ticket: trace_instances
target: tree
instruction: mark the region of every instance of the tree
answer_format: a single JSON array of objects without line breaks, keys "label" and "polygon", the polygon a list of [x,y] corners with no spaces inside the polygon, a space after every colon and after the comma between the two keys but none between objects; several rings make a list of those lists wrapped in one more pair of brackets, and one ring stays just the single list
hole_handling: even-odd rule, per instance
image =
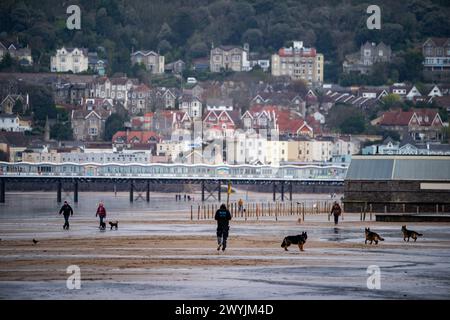
[{"label": "tree", "polygon": [[105,127],[104,140],[107,141],[111,141],[113,135],[119,131],[125,130],[124,123],[126,120],[125,118],[117,114],[112,114],[112,115],[108,117],[105,123]]},{"label": "tree", "polygon": [[161,27],[160,31],[158,34],[157,38],[159,41],[166,40],[170,42],[173,38],[173,34],[172,30],[169,25],[165,22]]},{"label": "tree", "polygon": [[15,102],[14,106],[13,107],[12,112],[15,114],[22,114],[23,112],[23,104],[21,100],[19,99],[18,98]]},{"label": "tree", "polygon": [[71,127],[70,124],[64,123],[55,123],[50,129],[50,137],[59,141],[64,140],[72,140],[73,138],[73,132]]},{"label": "tree", "polygon": [[356,134],[364,132],[366,130],[365,119],[364,115],[360,109],[356,107],[342,104],[338,104],[330,110],[327,116],[326,122],[329,128],[343,133],[350,134]]},{"label": "tree", "polygon": [[172,48],[171,44],[166,40],[161,40],[158,45],[158,49],[162,55],[163,55],[169,52]]},{"label": "tree", "polygon": [[388,94],[388,95],[382,98],[382,103],[384,104],[384,108],[383,109],[387,110],[393,108],[401,106],[401,98],[399,95],[395,94]]},{"label": "tree", "polygon": [[308,92],[308,88],[306,83],[302,80],[297,80],[291,82],[288,87],[289,89],[303,96]]},{"label": "tree", "polygon": [[194,24],[192,19],[188,10],[179,10],[175,15],[173,21],[173,27],[172,29],[177,36],[176,39],[177,43],[182,44],[186,43],[187,40],[193,32],[194,30]]},{"label": "tree", "polygon": [[13,67],[15,61],[14,60],[9,53],[8,51],[3,57],[0,63],[0,71],[3,70],[8,70],[12,67]]},{"label": "tree", "polygon": [[422,76],[423,68],[423,64],[424,58],[421,52],[416,50],[409,50],[400,56],[403,60],[403,63],[398,67],[400,74],[400,81],[417,82],[421,80]]},{"label": "tree", "polygon": [[193,44],[190,47],[189,53],[191,58],[195,59],[196,58],[205,57],[208,55],[209,51],[209,49],[207,45],[203,42],[197,42]]},{"label": "tree", "polygon": [[30,85],[27,91],[29,92],[30,104],[32,108],[32,111],[34,115],[34,119],[40,122],[44,122],[47,117],[55,120],[57,113],[52,92],[48,87],[32,85]]},{"label": "tree", "polygon": [[242,42],[244,43],[248,43],[250,46],[250,48],[256,47],[260,47],[262,45],[263,33],[258,29],[247,29],[242,36]]},{"label": "tree", "polygon": [[388,79],[388,71],[389,73],[388,65],[384,63],[377,63],[372,66],[372,71],[369,77],[369,79],[368,84],[371,85],[378,86],[382,85],[386,83]]},{"label": "tree", "polygon": [[360,115],[352,115],[343,121],[340,126],[340,130],[342,133],[349,134],[360,134],[364,132],[366,128],[365,121],[364,117]]},{"label": "tree", "polygon": [[7,162],[9,161],[8,154],[2,150],[0,150],[0,161]]}]

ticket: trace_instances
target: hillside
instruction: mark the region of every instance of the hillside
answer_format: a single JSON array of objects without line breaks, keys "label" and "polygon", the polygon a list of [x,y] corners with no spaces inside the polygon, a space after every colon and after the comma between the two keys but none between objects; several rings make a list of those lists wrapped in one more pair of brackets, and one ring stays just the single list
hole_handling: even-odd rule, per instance
[{"label": "hillside", "polygon": [[[61,45],[86,47],[97,52],[111,62],[109,72],[130,72],[129,55],[132,49],[150,49],[157,50],[166,55],[166,63],[180,58],[188,62],[193,58],[207,56],[211,45],[249,43],[252,50],[268,55],[274,52],[288,41],[295,39],[303,40],[306,45],[315,46],[324,54],[327,62],[326,79],[330,81],[336,80],[341,69],[340,65],[345,55],[358,49],[360,44],[366,41],[384,41],[400,54],[416,47],[427,37],[450,37],[450,25],[447,20],[450,15],[450,4],[447,0],[377,1],[298,0],[154,0],[150,1],[128,0],[85,0],[71,1],[41,0],[1,0],[0,5],[0,41],[17,41],[31,46],[34,59],[38,64],[37,69],[48,70],[50,57],[54,50]],[[72,4],[78,4],[82,11],[81,31],[71,31],[65,28],[66,8]],[[378,31],[368,30],[366,26],[366,8],[371,4],[379,4],[382,10],[382,29]]]}]

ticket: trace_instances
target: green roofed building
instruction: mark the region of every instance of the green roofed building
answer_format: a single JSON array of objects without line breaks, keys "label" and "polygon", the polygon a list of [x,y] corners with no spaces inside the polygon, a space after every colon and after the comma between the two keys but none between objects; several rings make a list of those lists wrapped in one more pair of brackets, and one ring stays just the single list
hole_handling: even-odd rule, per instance
[{"label": "green roofed building", "polygon": [[377,212],[414,213],[418,211],[422,213],[439,212],[450,212],[450,156],[353,156],[345,179],[344,196],[344,208],[346,212],[359,212],[363,210]]}]

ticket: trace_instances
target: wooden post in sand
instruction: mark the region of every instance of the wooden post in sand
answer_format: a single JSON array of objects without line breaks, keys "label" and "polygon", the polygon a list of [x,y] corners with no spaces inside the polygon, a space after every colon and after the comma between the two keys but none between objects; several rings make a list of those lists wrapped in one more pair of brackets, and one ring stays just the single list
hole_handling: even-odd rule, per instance
[{"label": "wooden post in sand", "polygon": [[193,218],[193,205],[191,205],[191,218],[190,216],[192,222]]},{"label": "wooden post in sand", "polygon": [[259,220],[259,207],[257,203],[256,206],[256,220]]},{"label": "wooden post in sand", "polygon": [[198,205],[198,213],[197,217],[198,219],[196,220],[200,220],[200,205]]}]

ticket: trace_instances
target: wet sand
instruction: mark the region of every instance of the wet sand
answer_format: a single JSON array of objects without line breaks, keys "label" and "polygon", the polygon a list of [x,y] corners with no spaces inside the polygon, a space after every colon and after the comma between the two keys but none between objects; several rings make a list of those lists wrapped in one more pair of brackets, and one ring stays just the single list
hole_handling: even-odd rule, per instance
[{"label": "wet sand", "polygon": [[[345,214],[345,218],[336,228],[326,215],[306,215],[304,222],[298,223],[298,216],[266,217],[245,221],[240,217],[232,221],[228,246],[226,252],[216,251],[215,222],[211,220],[190,221],[190,207],[186,203],[176,210],[147,212],[144,207],[126,211],[113,209],[109,211],[108,221],[119,220],[119,229],[102,231],[97,228],[98,221],[92,213],[78,210],[71,220],[71,231],[62,230],[63,218],[53,213],[34,214],[24,221],[23,216],[1,212],[0,225],[0,299],[7,299],[370,299],[450,299],[450,223],[420,223],[408,224],[408,228],[422,232],[424,236],[416,242],[404,242],[400,230],[402,223],[360,222],[358,214]],[[299,234],[303,231],[309,232],[304,253],[292,245],[286,253],[280,246],[283,236]],[[69,265],[79,265],[81,273],[81,290],[69,290],[66,285]],[[380,266],[381,273],[381,290],[367,289],[367,268],[372,265]],[[385,241],[375,245],[364,244],[364,227],[369,227],[384,237]],[[32,239],[38,239],[38,244],[33,244]]]}]

